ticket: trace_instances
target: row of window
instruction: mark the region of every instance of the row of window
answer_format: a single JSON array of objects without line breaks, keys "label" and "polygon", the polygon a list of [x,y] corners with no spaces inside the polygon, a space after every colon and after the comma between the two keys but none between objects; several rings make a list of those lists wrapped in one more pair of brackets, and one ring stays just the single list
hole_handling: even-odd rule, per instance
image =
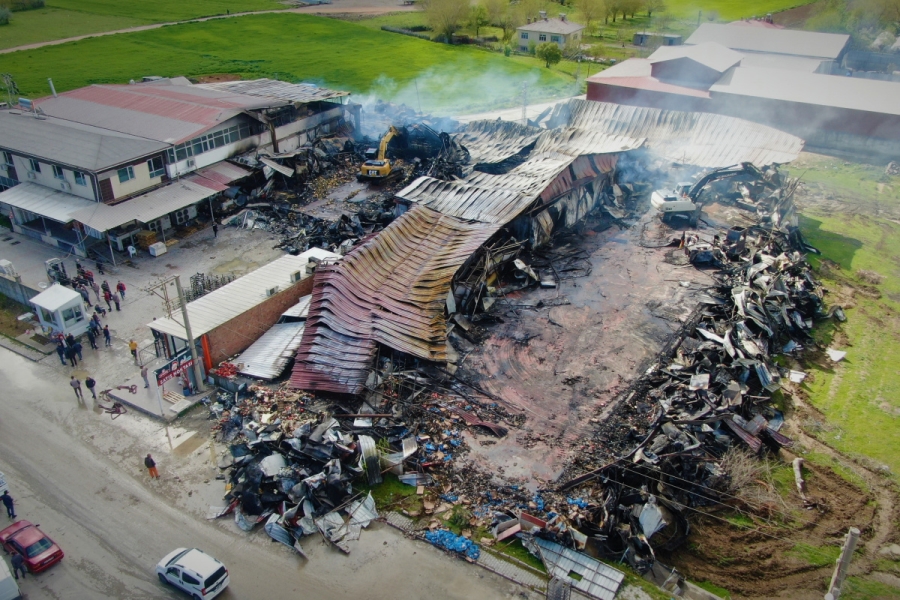
[{"label": "row of window", "polygon": [[169,163],[174,163],[225,145],[250,137],[254,133],[249,123],[242,123],[230,128],[201,136],[167,150]]},{"label": "row of window", "polygon": [[[561,37],[557,35],[550,35],[550,41],[556,43],[560,43]],[[521,39],[525,39],[525,40],[529,39],[529,32],[520,32]],[[547,34],[539,34],[539,41],[543,42],[547,41]],[[577,40],[577,34],[576,37]]]}]

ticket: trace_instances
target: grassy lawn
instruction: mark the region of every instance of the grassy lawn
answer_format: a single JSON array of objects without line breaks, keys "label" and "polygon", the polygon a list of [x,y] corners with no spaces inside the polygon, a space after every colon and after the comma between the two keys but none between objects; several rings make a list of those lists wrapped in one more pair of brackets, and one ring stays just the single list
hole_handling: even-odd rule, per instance
[{"label": "grassy lawn", "polygon": [[121,29],[154,23],[189,19],[232,12],[287,8],[275,0],[193,0],[189,2],[179,2],[168,0],[152,3],[142,3],[125,1],[115,2],[108,0],[49,0],[46,8],[15,13],[9,25],[0,27],[0,49],[40,42]]},{"label": "grassy lawn", "polygon": [[[848,352],[847,358],[834,366],[820,359],[808,368],[812,376],[804,383],[810,402],[826,416],[828,423],[813,433],[849,456],[864,456],[890,468],[895,479],[900,480],[900,455],[895,451],[900,439],[900,371],[894,359],[900,347],[900,226],[895,220],[872,216],[896,210],[900,202],[900,179],[885,177],[883,167],[846,163],[836,159],[809,161],[802,159],[794,169],[795,174],[801,174],[811,190],[823,186],[828,194],[853,200],[845,212],[838,209],[819,210],[815,204],[805,210],[801,226],[811,243],[822,250],[822,257],[810,257],[831,294],[830,302],[848,302],[847,322],[839,325],[827,322],[819,329],[820,342]],[[875,285],[860,278],[860,270],[873,271],[884,278]],[[858,289],[847,301],[851,286]]]},{"label": "grassy lawn", "polygon": [[415,106],[419,96],[424,110],[454,112],[483,110],[519,102],[522,83],[529,83],[529,98],[536,100],[574,93],[573,78],[559,71],[541,68],[534,59],[509,59],[501,55],[467,47],[453,47],[371,29],[349,22],[297,14],[279,14],[185,24],[131,34],[89,39],[57,46],[19,52],[4,56],[4,70],[13,74],[24,96],[40,97],[48,93],[46,77],[52,77],[59,92],[95,83],[123,83],[147,75],[190,76],[218,73],[236,73],[247,78],[269,77],[292,81],[310,81],[360,94],[370,94]]}]

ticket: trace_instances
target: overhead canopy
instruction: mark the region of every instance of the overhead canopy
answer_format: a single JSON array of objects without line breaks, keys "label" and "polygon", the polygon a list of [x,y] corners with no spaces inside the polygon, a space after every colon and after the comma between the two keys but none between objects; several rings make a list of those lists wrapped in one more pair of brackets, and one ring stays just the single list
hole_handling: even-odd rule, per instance
[{"label": "overhead canopy", "polygon": [[73,212],[72,217],[92,229],[101,233],[133,221],[149,223],[167,214],[189,206],[207,198],[220,191],[227,189],[227,185],[208,179],[193,175],[174,182],[132,199],[113,206],[97,203],[90,203],[90,207]]},{"label": "overhead canopy", "polygon": [[81,295],[74,290],[56,283],[30,300],[31,303],[48,311],[54,312],[67,305],[74,300],[82,301]]},{"label": "overhead canopy", "polygon": [[99,204],[59,190],[28,182],[24,182],[0,193],[0,202],[63,223],[67,223],[73,220],[73,213],[99,205]]}]

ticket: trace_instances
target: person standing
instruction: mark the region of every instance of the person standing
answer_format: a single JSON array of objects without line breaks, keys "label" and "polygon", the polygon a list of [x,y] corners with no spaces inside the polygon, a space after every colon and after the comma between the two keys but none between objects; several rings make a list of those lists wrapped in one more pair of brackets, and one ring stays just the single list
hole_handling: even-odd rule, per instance
[{"label": "person standing", "polygon": [[73,347],[66,347],[65,352],[66,358],[69,360],[72,367],[77,367],[78,364],[75,351]]},{"label": "person standing", "polygon": [[125,299],[126,286],[125,285],[120,279],[116,285],[116,289],[121,296],[121,300],[124,301]]},{"label": "person standing", "polygon": [[155,462],[150,454],[148,453],[144,461],[145,466],[148,470],[150,477],[158,479],[160,478]]},{"label": "person standing", "polygon": [[217,238],[218,226],[218,225],[214,220],[212,227],[213,232],[214,234],[214,238]]},{"label": "person standing", "polygon": [[82,352],[83,348],[82,344],[78,341],[76,339],[76,341],[72,348],[79,360],[83,361],[83,359]]},{"label": "person standing", "polygon": [[94,328],[93,321],[86,332],[91,348],[96,350],[98,347],[96,343],[96,334]]},{"label": "person standing", "polygon": [[115,294],[112,294],[112,299],[117,311],[120,311],[120,303],[119,296]]},{"label": "person standing", "polygon": [[14,499],[9,495],[8,491],[4,491],[0,497],[7,511],[8,518],[12,519],[16,518],[14,506]]},{"label": "person standing", "polygon": [[138,344],[133,338],[129,340],[128,346],[131,354],[135,360],[135,364],[137,364],[137,354]]},{"label": "person standing", "polygon": [[103,333],[105,340],[105,346],[107,347],[111,347],[111,335],[109,330],[108,325],[104,325],[103,329]]},{"label": "person standing", "polygon": [[70,378],[70,384],[74,391],[77,398],[83,400],[83,397],[81,388],[81,384],[80,380],[76,379],[74,375]]},{"label": "person standing", "polygon": [[65,337],[66,345],[69,347],[73,347],[76,341],[74,335],[70,333]]},{"label": "person standing", "polygon": [[87,289],[84,285],[80,285],[82,286],[79,286],[78,290],[83,299],[85,303],[86,304],[90,305],[90,297]]},{"label": "person standing", "polygon": [[21,571],[23,580],[26,576],[26,570],[25,566],[24,559],[21,554],[13,550],[11,560],[16,581],[19,579],[18,573]]},{"label": "person standing", "polygon": [[66,364],[65,356],[66,348],[62,341],[58,341],[56,349],[58,355],[60,359],[63,366],[67,365]]},{"label": "person standing", "polygon": [[103,293],[103,298],[109,310],[111,311],[112,294],[108,290],[104,290]]},{"label": "person standing", "polygon": [[145,365],[143,365],[140,372],[143,379],[145,383],[145,388],[149,388],[150,386],[148,376],[148,367]]},{"label": "person standing", "polygon": [[90,279],[90,284],[97,298],[97,302],[99,303],[100,302],[102,297],[101,294],[101,290],[99,285],[92,279]]},{"label": "person standing", "polygon": [[97,400],[97,396],[95,390],[96,385],[96,381],[92,378],[88,376],[85,381],[86,386],[92,395],[93,400]]}]

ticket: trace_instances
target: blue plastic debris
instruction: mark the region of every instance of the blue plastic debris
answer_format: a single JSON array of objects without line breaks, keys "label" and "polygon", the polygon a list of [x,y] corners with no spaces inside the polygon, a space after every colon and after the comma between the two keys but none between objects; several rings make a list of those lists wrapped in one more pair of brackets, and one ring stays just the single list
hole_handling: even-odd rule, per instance
[{"label": "blue plastic debris", "polygon": [[427,442],[424,446],[426,452],[431,453],[436,451],[436,447],[432,444]]},{"label": "blue plastic debris", "polygon": [[573,498],[569,497],[571,498],[567,498],[567,503],[570,505],[575,505],[583,509],[588,507],[588,503],[581,498]]},{"label": "blue plastic debris", "polygon": [[462,536],[458,536],[447,530],[435,530],[424,533],[426,540],[436,546],[441,547],[456,552],[465,554],[465,556],[473,560],[478,560],[480,553],[480,549],[476,544]]},{"label": "blue plastic debris", "polygon": [[544,509],[544,502],[540,495],[536,494],[535,494],[533,498],[533,501],[537,507],[538,510],[543,511]]},{"label": "blue plastic debris", "polygon": [[454,494],[443,494],[439,496],[442,499],[449,502],[455,502],[458,500],[458,496]]},{"label": "blue plastic debris", "polygon": [[461,441],[457,439],[452,439],[454,440],[450,440],[450,442],[451,446],[456,447],[460,446],[461,445]]}]

